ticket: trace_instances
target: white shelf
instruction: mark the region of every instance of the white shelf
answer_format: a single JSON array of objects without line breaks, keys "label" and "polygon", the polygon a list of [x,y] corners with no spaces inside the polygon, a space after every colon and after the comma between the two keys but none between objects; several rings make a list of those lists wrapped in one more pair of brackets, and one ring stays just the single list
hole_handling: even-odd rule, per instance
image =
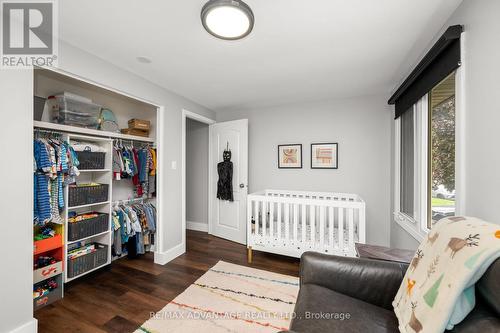
[{"label": "white shelf", "polygon": [[106,230],[108,231],[103,232],[93,235],[83,238],[73,241],[68,241],[67,244],[72,244],[86,240],[97,237],[108,234],[110,231],[111,230]]},{"label": "white shelf", "polygon": [[105,205],[110,203],[110,201],[105,201],[107,202],[103,202],[91,204],[82,205],[78,206],[68,207],[68,210],[70,210],[82,208],[90,207],[94,206]]},{"label": "white shelf", "polygon": [[80,173],[85,173],[102,172],[111,172],[111,169],[89,169],[87,170],[79,170]]},{"label": "white shelf", "polygon": [[74,133],[86,135],[95,136],[118,139],[129,140],[144,142],[154,143],[156,139],[137,136],[129,135],[118,133],[102,131],[98,130],[65,125],[58,124],[39,121],[34,121],[34,127],[43,129],[63,132],[70,133]]}]

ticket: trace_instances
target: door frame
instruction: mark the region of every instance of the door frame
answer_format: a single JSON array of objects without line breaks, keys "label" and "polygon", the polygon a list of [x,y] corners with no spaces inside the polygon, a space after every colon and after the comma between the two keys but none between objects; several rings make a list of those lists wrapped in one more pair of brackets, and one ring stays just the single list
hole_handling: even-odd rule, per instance
[{"label": "door frame", "polygon": [[[216,123],[216,121],[207,117],[201,115],[182,108],[181,144],[181,152],[182,156],[181,161],[181,180],[182,184],[181,197],[182,206],[181,210],[182,230],[182,246],[185,253],[186,249],[186,229],[187,225],[186,216],[186,144],[186,138],[187,134],[186,131],[187,119],[191,119],[208,125],[209,126]],[[210,181],[210,177],[208,177],[208,216],[207,215],[208,230],[210,230],[211,208],[212,191]],[[212,158],[209,152],[208,165],[208,174],[210,175],[212,171]],[[209,127],[209,140],[208,145],[210,150],[212,140]]]}]

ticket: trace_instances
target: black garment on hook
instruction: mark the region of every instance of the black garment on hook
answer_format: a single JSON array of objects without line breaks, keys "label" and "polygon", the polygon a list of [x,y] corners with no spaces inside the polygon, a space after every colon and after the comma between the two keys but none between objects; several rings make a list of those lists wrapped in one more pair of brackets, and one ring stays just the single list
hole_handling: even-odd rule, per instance
[{"label": "black garment on hook", "polygon": [[231,151],[226,150],[223,155],[224,161],[217,164],[217,168],[219,177],[217,189],[217,199],[223,200],[234,201],[233,194],[232,180],[233,176],[233,163],[230,161],[231,157]]}]

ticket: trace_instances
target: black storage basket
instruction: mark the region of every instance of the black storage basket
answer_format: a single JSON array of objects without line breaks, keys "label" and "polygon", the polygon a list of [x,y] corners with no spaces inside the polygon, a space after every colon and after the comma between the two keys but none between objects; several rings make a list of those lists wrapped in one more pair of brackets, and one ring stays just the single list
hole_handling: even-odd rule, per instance
[{"label": "black storage basket", "polygon": [[74,259],[68,259],[67,264],[68,278],[72,278],[82,274],[107,263],[108,257],[108,246],[103,244],[97,243],[93,243],[96,247],[96,251],[92,253],[81,256]]},{"label": "black storage basket", "polygon": [[72,207],[92,204],[106,202],[108,201],[109,184],[99,184],[97,185],[70,185],[68,191],[69,189],[69,206]]},{"label": "black storage basket", "polygon": [[76,222],[68,222],[68,237],[69,241],[74,241],[101,233],[106,232],[109,228],[109,214],[103,213],[96,213],[100,215],[96,217],[83,220]]},{"label": "black storage basket", "polygon": [[76,152],[78,159],[80,163],[77,169],[84,170],[99,170],[105,168],[105,160],[106,152],[96,152],[82,151],[80,152]]}]

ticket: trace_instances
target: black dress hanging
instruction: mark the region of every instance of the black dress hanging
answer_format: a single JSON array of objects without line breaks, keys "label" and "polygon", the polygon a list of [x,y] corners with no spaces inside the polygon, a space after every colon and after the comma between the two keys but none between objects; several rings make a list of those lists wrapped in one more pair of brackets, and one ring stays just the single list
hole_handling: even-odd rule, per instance
[{"label": "black dress hanging", "polygon": [[233,164],[231,161],[231,153],[229,150],[225,150],[223,154],[223,162],[218,163],[217,168],[219,177],[217,189],[217,198],[221,200],[234,201],[233,194],[232,180],[233,176]]}]

